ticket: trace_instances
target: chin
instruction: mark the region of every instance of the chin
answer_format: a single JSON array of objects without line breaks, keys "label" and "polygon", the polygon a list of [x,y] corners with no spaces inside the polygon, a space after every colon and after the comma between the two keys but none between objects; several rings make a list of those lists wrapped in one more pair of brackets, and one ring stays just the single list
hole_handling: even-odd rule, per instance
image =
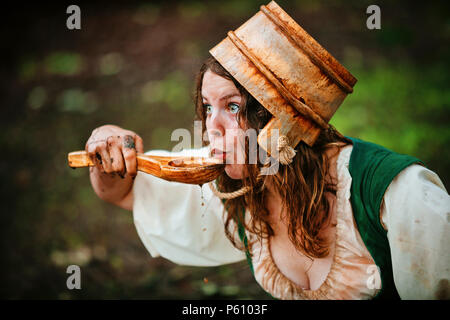
[{"label": "chin", "polygon": [[235,164],[233,165],[226,165],[225,167],[225,171],[228,176],[232,179],[238,180],[243,179],[244,173],[243,175],[244,165],[240,164]]}]

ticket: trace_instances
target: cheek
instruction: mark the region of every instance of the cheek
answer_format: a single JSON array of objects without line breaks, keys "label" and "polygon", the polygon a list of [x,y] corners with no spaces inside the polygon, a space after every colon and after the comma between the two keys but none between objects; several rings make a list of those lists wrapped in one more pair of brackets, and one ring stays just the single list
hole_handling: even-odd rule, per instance
[{"label": "cheek", "polygon": [[225,166],[225,171],[228,176],[232,179],[243,179],[244,177],[244,165],[240,164],[230,164]]},{"label": "cheek", "polygon": [[234,114],[229,114],[229,118],[228,116],[226,123],[226,127],[229,129],[232,129],[233,132],[238,132],[236,131],[240,130],[240,127],[237,121],[236,115]]},{"label": "cheek", "polygon": [[240,145],[239,138],[240,140],[243,135],[243,131],[239,126],[235,118],[230,118],[226,123],[226,130],[225,132],[228,143],[233,145],[236,147]]},{"label": "cheek", "polygon": [[[234,137],[236,151],[237,155],[241,161],[245,161],[245,150],[246,134],[245,136],[244,132],[241,128],[238,135]],[[253,135],[246,136],[248,137],[246,138],[249,139],[249,144],[252,145],[252,143],[257,143],[257,141],[256,140],[252,142],[250,141],[257,136],[253,137]]]}]

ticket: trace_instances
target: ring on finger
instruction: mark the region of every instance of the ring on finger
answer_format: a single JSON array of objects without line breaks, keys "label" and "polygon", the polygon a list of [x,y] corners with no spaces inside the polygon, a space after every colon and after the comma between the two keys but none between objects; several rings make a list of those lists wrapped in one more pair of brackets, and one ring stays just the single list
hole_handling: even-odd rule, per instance
[{"label": "ring on finger", "polygon": [[137,148],[135,146],[134,138],[130,135],[126,135],[124,138],[123,144],[125,148],[133,149]]}]

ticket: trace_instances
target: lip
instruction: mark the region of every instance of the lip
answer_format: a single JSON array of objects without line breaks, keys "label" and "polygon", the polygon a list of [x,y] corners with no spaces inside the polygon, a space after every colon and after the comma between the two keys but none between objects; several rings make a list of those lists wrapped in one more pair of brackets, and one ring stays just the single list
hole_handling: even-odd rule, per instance
[{"label": "lip", "polygon": [[227,156],[227,152],[223,152],[222,150],[217,149],[213,149],[211,153],[213,158],[219,159],[225,162]]}]

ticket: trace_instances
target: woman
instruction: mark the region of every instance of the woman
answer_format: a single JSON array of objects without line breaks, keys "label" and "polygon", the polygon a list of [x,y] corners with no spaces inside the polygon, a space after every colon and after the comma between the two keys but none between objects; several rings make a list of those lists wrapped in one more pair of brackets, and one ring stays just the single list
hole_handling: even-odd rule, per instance
[{"label": "woman", "polygon": [[[85,148],[96,163],[90,174],[93,188],[101,198],[134,212],[134,220],[139,236],[152,256],[161,256],[181,265],[214,266],[247,259],[258,283],[275,298],[292,299],[449,298],[450,258],[446,246],[450,241],[450,198],[438,176],[413,157],[398,154],[376,145],[340,135],[328,122],[347,94],[352,92],[356,79],[280,7],[273,0],[236,30],[228,32],[227,37],[210,51],[212,57],[203,64],[197,77],[195,101],[197,118],[202,121],[209,144],[199,150],[185,150],[184,154],[215,157],[225,161],[225,171],[214,183],[201,187],[167,182],[136,171],[136,152],[144,152],[142,139],[136,133],[113,126],[106,126],[95,129]],[[256,133],[258,146],[265,152],[254,152]]]},{"label": "woman", "polygon": [[[228,160],[240,157],[248,158],[248,147],[239,143],[240,137],[233,136],[238,128],[262,129],[272,116],[215,60],[211,57],[203,65],[197,78],[196,112],[199,119],[203,121],[210,142],[209,146],[198,150],[187,150],[185,154],[212,155],[227,161],[224,174],[217,179],[217,189],[225,193],[248,186],[249,192],[223,202],[209,188],[168,182],[136,171],[136,152],[144,152],[143,140],[134,132],[110,125],[97,128],[86,143],[86,150],[97,164],[89,171],[92,185],[99,198],[134,212],[136,228],[144,244],[153,257],[161,256],[182,265],[213,266],[240,261],[248,257],[258,283],[274,297],[284,299],[368,299],[376,297],[424,299],[448,299],[449,258],[446,246],[449,242],[449,217],[450,199],[439,177],[421,164],[419,160],[407,156],[403,167],[381,194],[378,221],[385,233],[379,237],[377,226],[371,231],[365,230],[375,221],[365,221],[353,216],[356,206],[370,202],[361,191],[354,188],[350,171],[353,149],[358,146],[360,155],[381,150],[396,160],[402,157],[377,146],[344,137],[331,127],[321,133],[313,148],[301,142],[296,148],[296,155],[290,165],[280,165],[277,174],[262,176],[258,174],[263,166],[260,162],[256,164],[239,164]],[[377,173],[371,176],[365,172],[362,181],[377,184]],[[383,235],[388,245],[388,250],[382,247]],[[361,197],[353,199],[357,192]],[[375,256],[386,255],[375,260]]]}]

